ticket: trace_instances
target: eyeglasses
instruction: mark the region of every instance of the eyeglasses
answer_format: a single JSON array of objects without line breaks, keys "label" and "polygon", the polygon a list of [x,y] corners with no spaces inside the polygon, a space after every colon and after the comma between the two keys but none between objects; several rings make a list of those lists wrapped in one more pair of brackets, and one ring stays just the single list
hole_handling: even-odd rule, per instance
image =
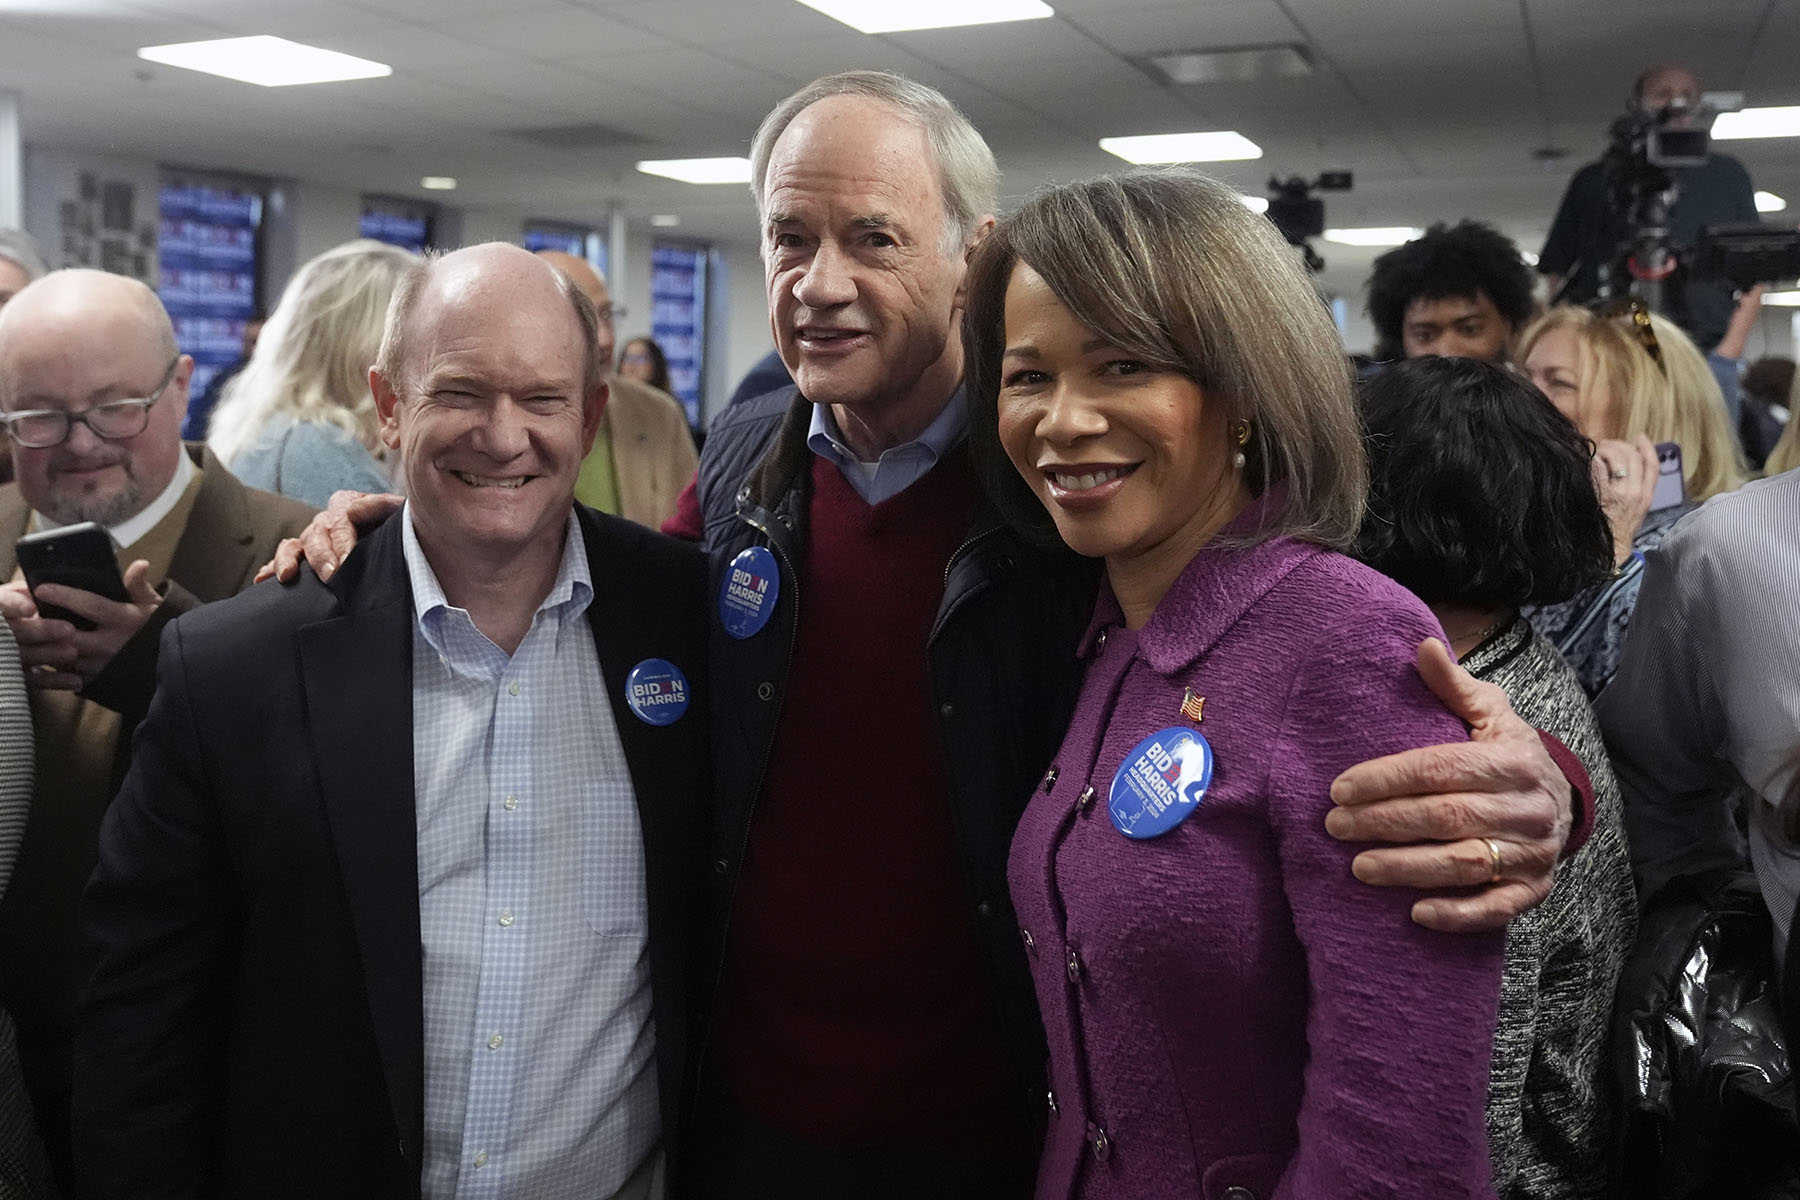
[{"label": "eyeglasses", "polygon": [[626,316],[628,312],[627,307],[619,303],[596,307],[596,314],[598,321],[602,324],[612,324]]},{"label": "eyeglasses", "polygon": [[1592,308],[1597,316],[1610,319],[1630,316],[1635,337],[1663,375],[1667,373],[1662,353],[1648,309],[1636,297],[1624,297],[1597,302]]},{"label": "eyeglasses", "polygon": [[73,413],[58,409],[31,410],[0,414],[0,421],[19,445],[29,448],[49,448],[62,444],[67,438],[76,422],[82,423],[96,436],[106,440],[125,440],[142,433],[148,425],[148,409],[156,404],[173,380],[180,358],[178,354],[170,363],[159,386],[149,396],[107,402],[93,406],[83,412]]}]

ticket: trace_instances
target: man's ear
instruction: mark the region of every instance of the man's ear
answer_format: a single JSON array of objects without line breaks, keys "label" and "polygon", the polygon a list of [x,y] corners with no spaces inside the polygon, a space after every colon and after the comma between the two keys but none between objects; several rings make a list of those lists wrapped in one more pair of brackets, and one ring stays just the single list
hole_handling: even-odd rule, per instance
[{"label": "man's ear", "polygon": [[962,271],[958,283],[954,300],[955,307],[960,310],[966,306],[966,291],[968,280],[968,269],[977,248],[996,227],[996,218],[991,214],[985,214],[980,220],[966,242],[962,254]]},{"label": "man's ear", "polygon": [[398,448],[400,437],[398,414],[400,396],[378,368],[371,367],[369,373],[369,385],[378,416],[380,437],[384,445],[391,449]]}]

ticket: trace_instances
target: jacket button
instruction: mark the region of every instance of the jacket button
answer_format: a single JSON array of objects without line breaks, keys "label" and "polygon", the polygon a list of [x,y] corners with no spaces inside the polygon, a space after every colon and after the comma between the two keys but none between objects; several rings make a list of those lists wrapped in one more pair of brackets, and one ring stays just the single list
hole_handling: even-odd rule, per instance
[{"label": "jacket button", "polygon": [[1239,1186],[1233,1186],[1223,1191],[1222,1200],[1257,1200],[1256,1195],[1250,1189]]},{"label": "jacket button", "polygon": [[1046,1095],[1050,1114],[1054,1116],[1060,1112],[1057,1100],[1053,1090],[1047,1090]]},{"label": "jacket button", "polygon": [[764,701],[769,701],[774,694],[774,687],[772,683],[766,681],[758,685],[757,692],[758,698]]},{"label": "jacket button", "polygon": [[1077,798],[1076,804],[1078,809],[1084,811],[1091,805],[1095,798],[1095,788],[1090,784],[1084,788]]},{"label": "jacket button", "polygon": [[747,502],[750,497],[750,490],[747,485],[740,488],[736,496],[736,502],[741,504]]},{"label": "jacket button", "polygon": [[1107,639],[1107,631],[1103,629],[1098,633],[1096,641],[1096,650],[1103,649]]},{"label": "jacket button", "polygon": [[1067,951],[1066,964],[1066,971],[1071,982],[1079,983],[1082,977],[1083,970],[1075,950],[1071,948]]},{"label": "jacket button", "polygon": [[1042,784],[1043,790],[1047,793],[1053,790],[1059,773],[1058,767],[1053,765],[1047,771],[1043,779]]},{"label": "jacket button", "polygon": [[1110,1156],[1111,1143],[1105,1130],[1090,1123],[1088,1127],[1088,1140],[1090,1148],[1096,1160],[1104,1161]]},{"label": "jacket button", "polygon": [[720,858],[714,861],[713,868],[716,875],[723,876],[729,872],[729,861],[724,858]]},{"label": "jacket button", "polygon": [[1030,929],[1022,927],[1020,931],[1023,943],[1028,952],[1035,952],[1035,941]]}]

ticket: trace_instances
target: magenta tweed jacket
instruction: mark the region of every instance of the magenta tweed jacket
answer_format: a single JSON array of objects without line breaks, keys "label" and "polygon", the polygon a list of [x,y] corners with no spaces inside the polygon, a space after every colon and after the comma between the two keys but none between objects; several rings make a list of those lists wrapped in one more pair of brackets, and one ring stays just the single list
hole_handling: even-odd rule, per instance
[{"label": "magenta tweed jacket", "polygon": [[[1008,873],[1051,1049],[1048,1130],[1036,1196],[1132,1200],[1491,1196],[1483,1110],[1503,959],[1503,936],[1430,933],[1408,918],[1416,893],[1361,885],[1349,871],[1355,849],[1326,834],[1329,782],[1354,763],[1407,748],[1466,739],[1466,728],[1431,695],[1415,671],[1417,643],[1442,631],[1427,609],[1397,584],[1347,558],[1289,538],[1242,549],[1205,548],[1190,564],[1141,631],[1128,631],[1107,588],[1079,649],[1088,666],[1072,727],[1014,837]],[[1216,754],[1213,779],[1198,809],[1172,831],[1148,841],[1123,837],[1108,812],[1109,787],[1131,750],[1152,733],[1183,724],[1203,732]],[[1205,701],[1198,723],[1180,714],[1188,689]]]}]

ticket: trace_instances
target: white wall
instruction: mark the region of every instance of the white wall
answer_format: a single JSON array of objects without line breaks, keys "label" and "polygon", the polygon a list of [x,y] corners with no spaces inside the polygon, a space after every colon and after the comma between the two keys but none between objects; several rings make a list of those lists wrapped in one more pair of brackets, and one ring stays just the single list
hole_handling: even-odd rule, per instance
[{"label": "white wall", "polygon": [[724,323],[725,359],[723,369],[717,373],[719,386],[716,392],[709,388],[707,417],[709,421],[714,413],[722,408],[740,379],[774,347],[770,324],[762,261],[755,240],[747,238],[726,248],[731,270],[726,291],[727,307]]},{"label": "white wall", "polygon": [[[132,274],[154,284],[157,277],[156,244],[160,174],[157,164],[149,160],[27,145],[24,154],[24,227],[41,245],[52,268],[82,265],[102,267],[100,244],[105,240],[124,241],[132,253],[133,265],[120,273]],[[134,204],[129,233],[101,230],[99,194],[85,201],[80,189],[84,174],[99,188],[109,183],[123,183],[132,187]],[[65,239],[62,218],[64,205],[76,205],[77,222],[89,232],[76,229]],[[138,255],[143,256],[142,271],[135,269]],[[142,235],[147,227],[149,233],[147,245]],[[84,262],[82,254],[84,247],[89,253]]]}]

